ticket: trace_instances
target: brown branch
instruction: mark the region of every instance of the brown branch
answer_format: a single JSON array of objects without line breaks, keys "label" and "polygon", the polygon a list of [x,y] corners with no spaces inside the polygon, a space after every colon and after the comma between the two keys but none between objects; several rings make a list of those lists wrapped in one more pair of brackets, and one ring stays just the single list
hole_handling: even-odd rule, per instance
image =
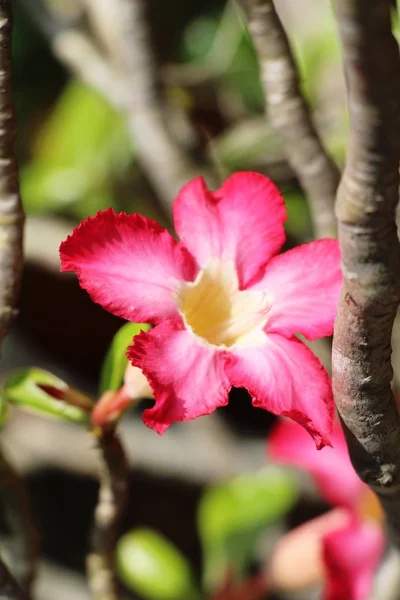
[{"label": "brown branch", "polygon": [[333,356],[333,384],[336,404],[344,424],[351,457],[358,474],[380,497],[394,536],[394,543],[400,546],[400,417],[391,389],[391,333],[400,297],[400,249],[395,220],[399,183],[398,167],[400,156],[400,63],[399,50],[391,29],[391,0],[333,0],[334,7],[342,41],[351,121],[350,138],[345,169],[338,193],[336,209],[339,222],[339,237],[342,254],[344,285],[335,326]]},{"label": "brown branch", "polygon": [[31,511],[30,501],[24,483],[19,475],[8,461],[0,448],[0,483],[1,501],[4,507],[7,520],[11,529],[13,540],[11,563],[14,575],[24,590],[29,591],[35,578],[37,563],[39,555],[39,535],[36,529]]},{"label": "brown branch", "polygon": [[19,188],[17,166],[14,150],[15,132],[15,119],[12,101],[11,66],[11,0],[0,0],[0,344],[3,339],[14,316],[22,269],[22,241],[24,216],[19,193]]},{"label": "brown branch", "polygon": [[270,123],[280,136],[289,161],[308,197],[317,238],[331,237],[336,235],[336,221],[334,213],[334,203],[340,176],[338,168],[326,152],[312,119],[310,109],[302,93],[296,65],[285,30],[275,9],[273,0],[247,0],[250,30],[258,56],[265,93],[265,100]]},{"label": "brown branch", "polygon": [[114,560],[115,546],[118,536],[118,529],[125,507],[128,490],[129,467],[124,450],[113,428],[101,430],[98,436],[98,443],[101,456],[100,485],[99,498],[95,513],[95,519],[92,533],[91,550],[87,558],[87,568],[89,584],[94,600],[118,600],[119,594],[114,572]]}]

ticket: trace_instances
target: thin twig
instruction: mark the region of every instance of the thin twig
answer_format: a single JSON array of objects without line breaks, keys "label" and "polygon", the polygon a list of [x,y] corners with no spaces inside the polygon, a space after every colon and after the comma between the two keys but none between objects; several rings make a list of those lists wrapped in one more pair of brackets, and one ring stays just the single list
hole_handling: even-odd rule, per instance
[{"label": "thin twig", "polygon": [[0,479],[1,501],[4,507],[7,520],[11,529],[13,540],[13,545],[11,555],[11,563],[14,575],[23,588],[29,592],[36,574],[37,563],[39,556],[39,535],[34,524],[29,497],[25,486],[21,478],[6,458],[0,447]]},{"label": "thin twig", "polygon": [[91,541],[91,550],[87,558],[87,568],[90,588],[94,600],[118,600],[119,594],[114,572],[114,560],[115,546],[118,536],[118,528],[125,508],[128,490],[129,467],[124,450],[113,428],[100,431],[98,438],[98,444],[101,456],[100,486],[98,503],[95,512],[95,518]]},{"label": "thin twig", "polygon": [[399,49],[391,29],[391,0],[333,0],[334,7],[342,41],[351,121],[351,129],[345,171],[339,188],[336,209],[339,222],[339,237],[342,255],[344,285],[335,326],[333,354],[333,384],[336,403],[344,425],[352,461],[359,475],[379,495],[392,530],[394,543],[400,547],[400,417],[391,389],[391,334],[400,298],[400,249],[395,220],[399,183],[398,169],[400,154],[400,64]]},{"label": "thin twig", "polygon": [[308,197],[315,229],[316,237],[335,237],[336,229],[336,221],[334,213],[334,203],[340,176],[338,168],[326,152],[312,119],[310,110],[302,93],[297,69],[287,36],[275,8],[273,0],[247,0],[249,16],[249,25],[259,60],[262,80],[264,85],[266,105],[270,123],[280,136],[289,161]]}]

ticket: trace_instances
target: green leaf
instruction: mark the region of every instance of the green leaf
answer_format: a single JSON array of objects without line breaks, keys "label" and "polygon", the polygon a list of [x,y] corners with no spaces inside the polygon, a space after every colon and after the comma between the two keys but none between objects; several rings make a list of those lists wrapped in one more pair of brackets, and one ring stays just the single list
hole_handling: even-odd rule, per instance
[{"label": "green leaf", "polygon": [[122,581],[129,589],[147,599],[152,600],[194,600],[200,597],[194,583],[194,578],[190,567],[186,559],[173,544],[157,532],[146,528],[142,528],[130,531],[120,539],[117,546],[116,557],[117,570]]},{"label": "green leaf", "polygon": [[19,405],[25,409],[45,415],[85,425],[90,425],[90,411],[92,407],[92,402],[88,397],[77,390],[71,388],[62,380],[51,373],[38,368],[32,368],[15,371],[8,376],[4,384],[3,392],[7,401]]},{"label": "green leaf", "polygon": [[99,395],[102,395],[106,390],[118,391],[122,384],[126,368],[128,364],[128,360],[126,356],[127,347],[132,343],[132,339],[142,331],[149,331],[150,325],[142,323],[131,323],[129,322],[121,327],[114,337],[109,348],[103,364],[100,381]]},{"label": "green leaf", "polygon": [[276,468],[271,467],[256,473],[241,475],[229,481],[208,488],[202,496],[198,511],[198,526],[204,552],[204,583],[208,589],[214,589],[222,583],[229,569],[237,576],[242,576],[254,556],[255,547],[264,529],[281,518],[292,508],[298,497],[296,487],[290,475]]}]

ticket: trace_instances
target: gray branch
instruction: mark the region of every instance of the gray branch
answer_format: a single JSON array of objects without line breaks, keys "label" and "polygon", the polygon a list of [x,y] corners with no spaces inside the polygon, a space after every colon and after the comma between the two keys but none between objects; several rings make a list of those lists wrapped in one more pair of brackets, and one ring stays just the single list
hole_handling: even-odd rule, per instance
[{"label": "gray branch", "polygon": [[316,234],[319,238],[336,236],[336,221],[334,213],[334,203],[340,176],[338,168],[326,152],[312,119],[310,109],[303,95],[294,58],[285,31],[275,8],[273,0],[247,0],[250,29],[258,56],[265,93],[265,100],[270,123],[280,136],[289,162],[299,179],[302,186],[308,197]]},{"label": "gray branch", "polygon": [[[12,99],[11,62],[11,35],[12,27],[11,0],[0,0],[0,345],[14,317],[22,270],[23,258],[22,240],[24,216],[19,192],[18,169],[14,151],[16,125]],[[22,482],[1,454],[0,459],[0,488],[7,515],[10,517],[11,527],[16,538],[16,545],[12,558],[16,570],[15,575],[20,577],[23,585],[28,590],[33,580],[37,555],[36,536],[30,537],[32,530],[28,502]],[[21,600],[24,595],[4,564],[0,561],[0,600]]]},{"label": "gray branch", "polygon": [[123,448],[113,429],[108,429],[99,434],[98,442],[101,458],[100,483],[99,498],[95,513],[95,518],[92,533],[91,550],[87,558],[87,568],[90,588],[94,600],[118,600],[119,596],[114,566],[115,545],[118,537],[120,521],[126,504],[128,489],[129,469],[127,459]]},{"label": "gray branch", "polygon": [[392,530],[394,543],[400,546],[400,416],[391,389],[392,369],[390,360],[392,328],[400,298],[400,249],[395,219],[399,185],[398,169],[400,154],[400,62],[398,46],[391,29],[391,0],[333,0],[344,52],[344,64],[348,91],[351,128],[346,165],[338,193],[336,208],[342,257],[344,284],[335,326],[333,356],[333,385],[336,404],[343,422],[353,464],[360,477],[379,495]]},{"label": "gray branch", "polygon": [[23,256],[22,251],[22,241],[24,216],[19,191],[17,164],[14,151],[15,132],[16,128],[14,110],[12,102],[11,65],[11,0],[0,0],[0,344],[3,339],[14,316],[21,277]]},{"label": "gray branch", "polygon": [[0,483],[1,501],[4,507],[6,517],[12,533],[11,564],[14,576],[25,590],[29,591],[35,578],[40,548],[39,537],[32,514],[30,500],[24,483],[20,476],[6,458],[0,446]]}]

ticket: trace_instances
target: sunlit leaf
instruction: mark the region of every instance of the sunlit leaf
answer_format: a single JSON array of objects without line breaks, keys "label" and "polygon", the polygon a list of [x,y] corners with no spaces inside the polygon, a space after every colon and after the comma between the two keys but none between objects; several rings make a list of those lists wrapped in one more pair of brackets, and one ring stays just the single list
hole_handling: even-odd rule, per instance
[{"label": "sunlit leaf", "polygon": [[119,330],[114,337],[109,348],[103,365],[101,374],[99,394],[103,394],[106,390],[118,391],[122,384],[124,375],[128,362],[126,355],[127,347],[131,344],[134,337],[142,331],[148,331],[150,327],[148,324],[139,323],[125,323]]},{"label": "sunlit leaf", "polygon": [[45,415],[86,425],[90,425],[90,412],[93,404],[90,398],[78,390],[72,388],[62,380],[51,373],[38,368],[31,368],[12,372],[7,378],[4,384],[3,393],[7,401],[19,405],[25,409]]},{"label": "sunlit leaf", "polygon": [[151,600],[196,600],[200,597],[194,583],[194,578],[190,566],[185,558],[176,547],[159,533],[150,529],[142,528],[131,531],[124,536],[118,541],[116,556],[117,570],[122,581],[132,591],[138,593],[144,598]]}]

